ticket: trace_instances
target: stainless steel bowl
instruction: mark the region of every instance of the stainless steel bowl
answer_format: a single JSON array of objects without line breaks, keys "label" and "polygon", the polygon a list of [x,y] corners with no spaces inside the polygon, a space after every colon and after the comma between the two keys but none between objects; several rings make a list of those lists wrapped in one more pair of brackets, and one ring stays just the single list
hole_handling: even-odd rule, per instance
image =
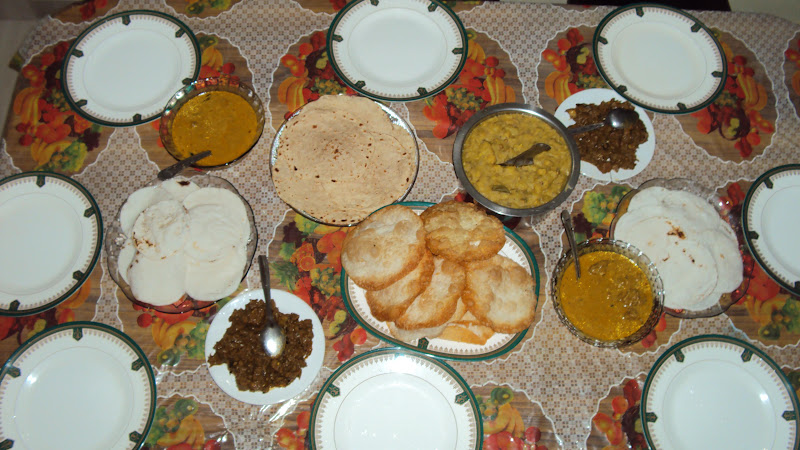
[{"label": "stainless steel bowl", "polygon": [[[563,124],[554,116],[543,109],[526,104],[518,103],[504,103],[487,107],[474,115],[463,125],[457,134],[455,139],[452,158],[456,174],[459,180],[469,194],[482,205],[493,212],[507,216],[520,217],[539,215],[552,210],[565,201],[575,187],[580,173],[580,155],[577,145]],[[520,113],[529,114],[545,122],[557,131],[565,141],[572,158],[570,174],[561,192],[548,202],[531,208],[511,208],[497,203],[487,198],[475,188],[466,175],[462,163],[462,149],[467,137],[477,124],[491,116],[509,113]]]}]

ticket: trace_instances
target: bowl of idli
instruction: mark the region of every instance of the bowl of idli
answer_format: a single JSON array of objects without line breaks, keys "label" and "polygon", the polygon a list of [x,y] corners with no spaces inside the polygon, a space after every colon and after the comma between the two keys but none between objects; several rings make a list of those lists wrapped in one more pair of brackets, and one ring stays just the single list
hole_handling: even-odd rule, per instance
[{"label": "bowl of idli", "polygon": [[160,121],[159,134],[166,151],[178,161],[207,150],[211,151],[210,155],[194,163],[194,167],[205,169],[222,167],[232,164],[247,155],[257,142],[262,134],[265,122],[265,113],[263,104],[253,88],[234,77],[224,75],[219,77],[208,78],[195,81],[176,92],[166,105]]},{"label": "bowl of idli", "polygon": [[337,226],[352,226],[362,221],[375,210],[405,198],[415,182],[419,166],[419,152],[415,136],[410,126],[391,108],[368,98],[344,95],[325,95],[305,105],[289,117],[278,130],[272,144],[270,159],[271,178],[279,197],[301,215],[320,223]]},{"label": "bowl of idli", "polygon": [[257,246],[258,238],[253,211],[248,203],[231,183],[222,178],[191,170],[185,170],[180,175],[165,181],[156,180],[133,192],[121,206],[107,233],[105,244],[110,275],[130,301],[140,306],[167,313],[179,313],[206,307],[237,292],[241,282],[248,271]]},{"label": "bowl of idli", "polygon": [[725,206],[716,192],[690,179],[650,179],[620,199],[610,230],[610,237],[631,243],[641,249],[657,267],[665,287],[665,311],[671,315],[683,318],[698,318],[715,316],[724,312],[741,298],[747,290],[749,278],[743,275],[748,270],[742,256],[744,245],[740,220],[740,210],[733,210]]},{"label": "bowl of idli", "polygon": [[551,279],[550,292],[557,315],[566,328],[581,340],[597,347],[620,348],[639,342],[652,331],[663,311],[664,288],[656,267],[643,252],[629,243],[612,239],[592,239],[578,244],[576,251],[581,272],[578,278],[575,269],[575,258],[570,250],[566,252],[559,259]]},{"label": "bowl of idli", "polygon": [[[466,191],[479,203],[490,211],[504,216],[521,217],[540,215],[550,211],[565,201],[576,185],[580,174],[580,155],[577,145],[561,121],[545,110],[530,105],[518,103],[505,103],[490,106],[474,114],[461,128],[456,135],[452,157],[456,175]],[[505,166],[501,164],[523,153],[537,143],[549,145],[549,149],[533,157],[529,164]]]}]

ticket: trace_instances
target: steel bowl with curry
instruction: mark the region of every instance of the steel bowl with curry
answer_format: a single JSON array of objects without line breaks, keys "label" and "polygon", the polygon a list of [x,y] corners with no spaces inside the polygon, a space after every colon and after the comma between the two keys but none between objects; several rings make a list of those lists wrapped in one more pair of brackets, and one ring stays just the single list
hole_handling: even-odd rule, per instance
[{"label": "steel bowl with curry", "polygon": [[[546,111],[524,104],[509,103],[491,106],[475,114],[462,128],[456,136],[453,154],[453,162],[456,173],[467,192],[487,209],[503,215],[520,217],[540,214],[551,210],[565,200],[577,182],[580,160],[577,146],[562,123]],[[538,142],[548,145],[549,149],[535,156],[530,164],[519,166],[504,166],[500,164],[524,152]]]}]

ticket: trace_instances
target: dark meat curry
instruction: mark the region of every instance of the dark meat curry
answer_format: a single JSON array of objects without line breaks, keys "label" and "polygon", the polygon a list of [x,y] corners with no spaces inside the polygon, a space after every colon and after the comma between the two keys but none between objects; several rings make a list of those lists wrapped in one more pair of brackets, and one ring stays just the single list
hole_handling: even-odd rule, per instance
[{"label": "dark meat curry", "polygon": [[[616,129],[610,126],[605,126],[595,130],[575,135],[573,137],[579,149],[582,160],[594,165],[603,173],[621,169],[633,169],[637,163],[636,151],[640,145],[648,140],[648,133],[643,122],[640,118],[630,127],[623,129]],[[567,111],[575,123],[568,128],[573,128],[603,122],[610,111],[615,108],[634,109],[631,103],[612,99],[599,105],[591,104],[579,104],[574,108]]]},{"label": "dark meat curry", "polygon": [[313,333],[311,319],[299,320],[297,313],[283,314],[274,307],[274,300],[270,302],[279,325],[286,335],[286,343],[283,351],[275,358],[268,356],[260,340],[260,334],[266,322],[266,302],[255,299],[249,302],[244,309],[235,310],[230,317],[231,324],[220,341],[214,345],[215,353],[208,358],[209,365],[227,364],[229,370],[235,377],[238,389],[244,391],[259,391],[266,392],[275,387],[285,387],[300,376],[312,349]]}]

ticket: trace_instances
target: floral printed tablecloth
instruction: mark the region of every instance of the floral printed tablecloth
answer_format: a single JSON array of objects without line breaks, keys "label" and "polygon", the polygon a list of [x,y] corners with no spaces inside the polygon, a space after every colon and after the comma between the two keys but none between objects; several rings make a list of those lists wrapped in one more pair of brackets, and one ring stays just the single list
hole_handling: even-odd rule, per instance
[{"label": "floral printed tablecloth", "polygon": [[[110,128],[93,124],[70,110],[61,91],[60,67],[71,41],[93,21],[117,12],[136,9],[158,10],[178,17],[196,33],[202,53],[200,77],[228,74],[252,85],[269,108],[265,133],[250,155],[234,166],[214,173],[232,182],[252,205],[259,226],[259,253],[269,254],[273,286],[294,293],[309,303],[322,321],[326,339],[326,355],[320,375],[304,393],[286,403],[259,408],[227,397],[211,380],[203,354],[203,344],[210,321],[223,302],[200,311],[171,315],[141,308],[128,301],[109,276],[104,255],[85,284],[69,300],[48,311],[27,317],[0,319],[0,355],[4,361],[22,342],[44,329],[72,320],[94,320],[122,329],[146,351],[157,374],[157,414],[146,445],[150,448],[304,448],[312,403],[325,379],[352,356],[385,345],[358,325],[343,305],[339,282],[341,245],[347,230],[316,224],[294,213],[277,197],[268,172],[268,152],[274,133],[288,114],[322,94],[353,93],[336,78],[325,52],[326,29],[346,0],[85,0],[41,21],[11,62],[20,72],[0,146],[0,177],[37,169],[69,174],[89,189],[109,222],[129,194],[153,179],[158,170],[174,162],[161,147],[156,122],[127,128]],[[800,391],[800,300],[780,288],[747,256],[749,282],[727,313],[712,318],[687,320],[664,315],[650,335],[634,346],[620,350],[596,349],[581,342],[560,325],[547,294],[550,275],[565,245],[556,212],[508,223],[532,248],[541,272],[537,317],[524,340],[510,352],[492,361],[450,363],[472,387],[482,410],[484,448],[646,448],[637,413],[642,385],[652,363],[671,345],[689,337],[708,333],[725,334],[749,341],[772,357]],[[652,178],[687,177],[717,191],[732,215],[739,214],[748,185],[770,168],[800,160],[800,25],[767,15],[719,12],[695,12],[722,42],[729,70],[724,93],[707,109],[685,115],[651,114],[656,136],[656,152],[645,171],[622,183],[603,184],[583,177],[565,205],[573,213],[580,239],[607,235],[617,202],[629,190]],[[436,202],[449,197],[464,198],[450,162],[454,133],[475,112],[491,104],[514,101],[530,103],[552,111],[571,94],[587,88],[606,87],[595,66],[591,50],[593,30],[611,8],[492,2],[448,2],[461,17],[469,36],[468,60],[458,80],[445,91],[424,100],[389,105],[413,126],[421,151],[420,175],[407,200]],[[240,289],[259,287],[258,270],[251,270]]]}]

